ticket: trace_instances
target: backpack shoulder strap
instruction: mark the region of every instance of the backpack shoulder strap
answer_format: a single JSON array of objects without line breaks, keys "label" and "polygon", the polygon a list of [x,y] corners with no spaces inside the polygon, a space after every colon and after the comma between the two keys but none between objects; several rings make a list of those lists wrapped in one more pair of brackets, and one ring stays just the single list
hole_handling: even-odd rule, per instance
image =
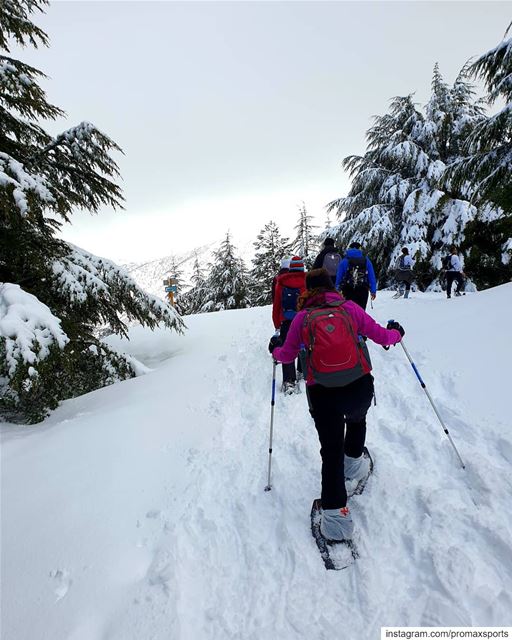
[{"label": "backpack shoulder strap", "polygon": [[329,308],[330,307],[339,307],[343,305],[346,301],[347,300],[342,299],[336,300],[328,302],[321,306]]}]

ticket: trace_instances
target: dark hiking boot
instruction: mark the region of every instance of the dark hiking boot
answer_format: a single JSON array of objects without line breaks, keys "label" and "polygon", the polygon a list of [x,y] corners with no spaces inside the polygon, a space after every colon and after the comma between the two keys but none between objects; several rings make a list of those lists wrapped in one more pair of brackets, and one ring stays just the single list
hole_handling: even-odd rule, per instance
[{"label": "dark hiking boot", "polygon": [[289,381],[287,382],[283,382],[282,389],[283,393],[287,395],[292,395],[296,390],[296,382],[294,381]]}]

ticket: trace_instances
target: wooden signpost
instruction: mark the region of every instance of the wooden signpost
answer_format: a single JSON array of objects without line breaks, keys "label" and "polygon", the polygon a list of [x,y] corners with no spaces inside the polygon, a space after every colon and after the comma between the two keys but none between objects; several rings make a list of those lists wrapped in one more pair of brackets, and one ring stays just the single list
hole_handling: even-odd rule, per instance
[{"label": "wooden signpost", "polygon": [[177,293],[177,288],[178,280],[175,278],[170,278],[170,277],[165,280],[163,280],[163,284],[165,288],[165,291],[167,295],[167,298],[172,306],[176,305],[175,304],[175,296]]}]

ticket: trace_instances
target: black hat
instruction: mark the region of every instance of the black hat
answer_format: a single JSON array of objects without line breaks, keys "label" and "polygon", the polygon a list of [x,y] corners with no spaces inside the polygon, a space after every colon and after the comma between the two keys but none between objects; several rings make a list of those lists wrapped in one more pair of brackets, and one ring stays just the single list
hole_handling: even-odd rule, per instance
[{"label": "black hat", "polygon": [[312,289],[323,288],[331,290],[335,290],[332,280],[328,273],[326,269],[320,268],[322,269],[316,269],[309,271],[306,275],[306,288],[310,290]]},{"label": "black hat", "polygon": [[327,247],[328,246],[334,246],[335,243],[333,238],[331,237],[326,237],[323,244]]},{"label": "black hat", "polygon": [[360,250],[362,246],[359,242],[352,242],[349,246],[349,248],[359,249]]}]

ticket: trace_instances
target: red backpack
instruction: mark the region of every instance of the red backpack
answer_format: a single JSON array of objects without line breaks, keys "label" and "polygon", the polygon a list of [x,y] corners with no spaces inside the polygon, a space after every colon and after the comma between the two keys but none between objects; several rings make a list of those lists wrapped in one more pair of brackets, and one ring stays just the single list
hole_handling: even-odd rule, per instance
[{"label": "red backpack", "polygon": [[302,325],[302,339],[304,346],[303,370],[307,382],[314,382],[326,387],[341,387],[347,385],[371,371],[371,363],[365,341],[358,334],[353,320],[348,311],[343,308],[344,300],[329,302],[320,307],[308,310]]}]

